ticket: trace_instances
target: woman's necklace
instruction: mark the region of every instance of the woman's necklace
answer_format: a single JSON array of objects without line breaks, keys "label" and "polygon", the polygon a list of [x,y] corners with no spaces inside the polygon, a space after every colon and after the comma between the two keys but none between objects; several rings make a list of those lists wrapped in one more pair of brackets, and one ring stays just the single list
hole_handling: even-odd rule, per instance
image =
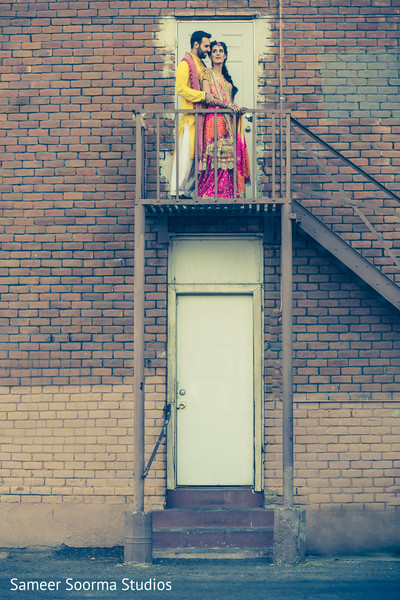
[{"label": "woman's necklace", "polygon": [[218,71],[213,68],[212,71],[213,73],[217,78],[218,79],[225,81],[226,81],[224,76],[223,76],[221,72]]}]

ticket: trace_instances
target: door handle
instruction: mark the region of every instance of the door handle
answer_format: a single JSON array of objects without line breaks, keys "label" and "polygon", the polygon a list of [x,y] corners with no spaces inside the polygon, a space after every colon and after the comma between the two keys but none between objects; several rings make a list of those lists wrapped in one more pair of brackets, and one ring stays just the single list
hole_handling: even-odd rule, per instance
[{"label": "door handle", "polygon": [[251,127],[250,126],[246,126],[245,129],[246,132],[250,132],[251,131]]},{"label": "door handle", "polygon": [[250,122],[254,121],[253,120],[253,116],[252,113],[248,113],[250,112],[246,113],[245,114],[245,118]]},{"label": "door handle", "polygon": [[183,402],[181,402],[177,407],[178,410],[181,410],[185,408],[186,406],[187,405]]}]

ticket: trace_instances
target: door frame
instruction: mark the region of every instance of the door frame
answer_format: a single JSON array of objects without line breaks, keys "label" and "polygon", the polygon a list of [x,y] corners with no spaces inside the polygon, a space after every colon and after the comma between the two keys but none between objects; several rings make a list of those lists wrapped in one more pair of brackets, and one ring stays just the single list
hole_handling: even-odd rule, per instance
[{"label": "door frame", "polygon": [[263,286],[259,284],[170,284],[168,288],[168,345],[167,358],[168,362],[167,377],[167,400],[171,406],[171,416],[167,431],[167,489],[173,489],[177,488],[176,479],[176,459],[177,443],[176,439],[177,423],[177,366],[176,362],[177,350],[177,297],[181,295],[251,295],[253,303],[253,400],[254,417],[253,421],[254,445],[254,491],[261,491],[263,487],[263,401],[263,367],[263,353],[262,292]]},{"label": "door frame", "polygon": [[[211,19],[206,17],[197,19],[192,18],[188,19],[184,19],[177,17],[175,33],[176,37],[175,64],[178,65],[183,56],[179,56],[179,42],[178,42],[180,33],[179,28],[182,24],[193,23],[193,30],[205,29],[206,31],[209,27],[212,29],[217,28],[219,23],[228,25],[233,24],[246,24],[250,23],[252,26],[252,61],[251,66],[253,86],[252,84],[253,105],[247,108],[256,108],[257,102],[257,92],[258,88],[257,81],[257,65],[256,42],[256,19],[252,18],[244,18],[240,15],[237,16],[227,15],[225,19],[223,16]],[[179,109],[178,96],[175,92],[175,106]],[[190,52],[190,48],[185,46],[186,50]],[[212,37],[216,40],[216,35]]]}]

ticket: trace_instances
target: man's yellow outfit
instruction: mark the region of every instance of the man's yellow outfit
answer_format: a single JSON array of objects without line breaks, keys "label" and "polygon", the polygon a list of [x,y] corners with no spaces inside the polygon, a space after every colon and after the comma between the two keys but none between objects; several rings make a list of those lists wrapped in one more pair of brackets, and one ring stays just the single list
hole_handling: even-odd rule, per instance
[{"label": "man's yellow outfit", "polygon": [[[191,196],[195,183],[194,167],[195,145],[195,114],[183,114],[180,120],[178,133],[179,153],[179,195]],[[189,62],[194,65],[197,70],[198,81],[201,83],[207,68],[203,61],[197,57],[197,55],[187,53],[185,57],[178,66],[176,72],[176,92],[181,97],[181,109],[194,109],[194,104],[205,102],[205,92],[191,88],[191,76]],[[171,195],[176,195],[176,154],[174,157],[171,179]]]}]

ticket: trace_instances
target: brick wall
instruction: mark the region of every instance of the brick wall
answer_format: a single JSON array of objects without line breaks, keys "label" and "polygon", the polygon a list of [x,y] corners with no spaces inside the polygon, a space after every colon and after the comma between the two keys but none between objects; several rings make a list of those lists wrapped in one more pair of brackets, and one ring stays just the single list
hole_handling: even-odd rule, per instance
[{"label": "brick wall", "polygon": [[[294,410],[295,422],[295,504],[320,508],[331,506],[358,506],[362,510],[368,508],[376,510],[398,509],[397,491],[399,482],[400,448],[398,443],[399,423],[399,405],[388,402],[330,402],[324,400],[318,402],[309,401],[295,404]],[[282,493],[281,468],[281,438],[275,434],[280,424],[280,407],[273,401],[266,404],[266,422],[270,431],[266,436],[267,445],[266,460],[266,502],[275,503]]]},{"label": "brick wall", "polygon": [[[294,272],[294,299],[295,471],[296,503],[312,506],[357,504],[361,507],[398,508],[397,491],[399,481],[400,451],[398,440],[400,429],[400,407],[398,397],[400,373],[398,312],[333,258],[316,248],[309,238],[298,236],[295,245]],[[281,452],[281,406],[279,400],[279,331],[273,327],[272,355],[266,350],[267,390],[265,413],[266,433],[265,475],[267,500],[274,502],[281,494]],[[268,264],[278,261],[278,248],[270,249]],[[277,297],[270,283],[270,292]]]},{"label": "brick wall", "polygon": [[[355,504],[385,508],[397,506],[396,491],[399,482],[400,450],[398,439],[400,428],[400,406],[397,394],[400,379],[399,326],[396,310],[332,257],[318,249],[309,238],[299,236],[295,243],[294,296],[294,346],[296,503],[310,506]],[[280,378],[279,265],[279,233],[275,230],[275,240],[265,245],[264,261],[265,309],[265,483],[267,502],[279,502],[282,494],[282,470]],[[152,303],[148,304],[149,333],[146,354],[149,359],[147,373],[148,440],[147,451],[149,455],[161,429],[166,385],[166,317],[164,296],[159,298],[159,309]],[[180,233],[256,233],[262,231],[263,223],[256,219],[182,219],[170,219],[170,230]],[[157,243],[153,223],[149,224],[147,257],[157,265],[158,277],[153,269],[149,270],[146,281],[154,284],[148,289],[166,285],[167,256],[165,244]],[[164,443],[147,481],[147,502],[149,507],[161,507],[164,502],[166,457]],[[158,320],[158,327],[152,318],[154,314]]]},{"label": "brick wall", "polygon": [[2,168],[1,193],[1,304],[0,339],[2,343],[0,383],[4,385],[106,383],[120,382],[131,375],[133,241],[132,183],[133,125],[131,120],[133,83],[130,73],[134,32],[131,19],[122,25],[112,19],[118,16],[119,3],[90,3],[86,2],[28,3],[16,2],[1,5],[2,92],[1,153]]},{"label": "brick wall", "polygon": [[[132,397],[134,137],[132,110],[173,107],[173,55],[163,38],[167,17],[220,18],[257,15],[268,20],[273,46],[259,57],[260,101],[271,108],[279,103],[279,27],[277,3],[254,0],[89,1],[5,2],[0,7],[1,44],[0,139],[1,180],[0,265],[0,382],[2,393],[2,501],[45,502],[126,502],[131,500],[132,448]],[[296,257],[296,371],[299,460],[297,483],[299,502],[315,503],[348,502],[350,493],[357,502],[393,504],[393,468],[398,468],[396,395],[399,383],[398,319],[393,310],[309,242],[300,241]],[[397,0],[377,2],[287,1],[283,5],[283,94],[295,117],[393,189],[400,189],[397,101],[391,99],[398,83],[391,74],[399,49]],[[161,427],[166,385],[166,246],[157,242],[154,225],[149,223],[146,257],[146,374],[147,429],[146,450],[149,455]],[[266,305],[266,484],[273,496],[280,486],[279,434],[271,429],[279,424],[280,352],[278,245],[265,246]],[[165,449],[163,445],[146,484],[148,505],[162,506],[165,487]],[[295,182],[329,190],[329,181],[299,152]],[[310,208],[332,222],[333,214],[348,237],[360,235],[356,224],[318,202],[309,203]],[[338,63],[345,65],[341,75],[346,115],[331,113],[332,80],[339,76]],[[372,194],[364,182],[337,168],[342,182],[361,197]],[[372,106],[349,107],[352,84],[357,96],[373,88]],[[388,65],[380,91],[375,83],[377,63]],[[346,465],[350,465],[351,486],[339,485]],[[363,56],[363,67],[356,71],[351,58]],[[322,482],[327,478],[333,490],[327,499]],[[372,417],[363,399],[380,408]],[[331,427],[335,439],[320,437]],[[376,113],[377,105],[385,111],[381,119]],[[330,443],[343,445],[331,452]],[[311,470],[306,482],[304,464]],[[370,479],[377,489],[372,498]],[[337,475],[326,473],[327,464]],[[316,470],[324,473],[317,482]]]},{"label": "brick wall", "polygon": [[[382,2],[310,2],[306,0],[294,3],[286,2],[284,10],[284,79],[283,94],[295,117],[349,159],[373,176],[381,183],[399,195],[400,181],[397,168],[400,160],[398,139],[400,102],[398,97],[399,35],[400,16],[398,3],[389,0]],[[311,196],[301,200],[310,211],[389,277],[400,281],[400,271],[394,260],[383,249],[383,245],[351,206],[343,204],[337,197],[338,189],[323,169],[327,169],[339,184],[344,194],[351,199],[370,202],[375,207],[398,208],[398,201],[392,199],[356,171],[304,136],[322,166],[318,165],[298,143],[294,142],[294,186],[315,192],[321,191],[331,195],[331,199],[322,199]],[[399,219],[369,210],[363,211],[389,248],[397,252]]]},{"label": "brick wall", "polygon": [[1,459],[0,502],[45,503],[80,502],[85,504],[104,501],[110,497],[114,503],[129,503],[131,498],[133,459],[133,427],[131,394],[128,386],[70,386],[34,387],[2,386],[0,390],[1,424]]}]

